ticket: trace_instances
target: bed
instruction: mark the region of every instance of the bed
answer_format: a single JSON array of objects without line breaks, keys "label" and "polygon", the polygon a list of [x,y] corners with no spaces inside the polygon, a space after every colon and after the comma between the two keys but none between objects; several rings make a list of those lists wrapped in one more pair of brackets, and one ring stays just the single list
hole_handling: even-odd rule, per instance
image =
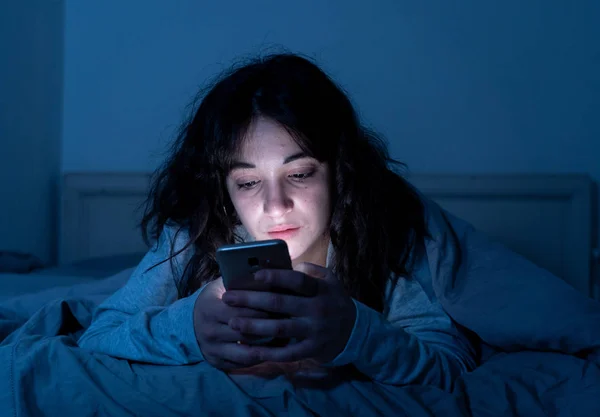
[{"label": "bed", "polygon": [[[498,175],[414,174],[407,178],[422,192],[456,215],[468,221],[480,230],[558,276],[583,293],[594,298],[600,297],[595,267],[599,259],[595,249],[597,221],[594,217],[594,184],[587,175]],[[147,249],[137,227],[151,176],[147,173],[72,173],[64,176],[59,243],[59,266],[75,272],[79,269],[88,274],[96,268],[115,266],[110,272],[126,266],[128,261],[134,261]]]},{"label": "bed", "polygon": [[[428,386],[387,386],[359,379],[348,382],[334,372],[326,378],[302,378],[285,372],[265,375],[227,375],[205,364],[175,367],[139,364],[82,351],[76,346],[77,337],[90,323],[94,307],[122,285],[146,248],[136,227],[149,182],[148,173],[72,173],[63,177],[58,266],[25,274],[0,275],[4,288],[0,305],[0,415],[143,415],[147,416],[194,415],[268,416],[273,415],[354,415],[469,416],[520,415],[596,416],[600,409],[600,304],[592,298],[599,298],[594,247],[596,222],[593,216],[594,183],[585,175],[410,175],[409,180],[427,196],[484,232],[502,246],[490,246],[495,254],[525,266],[500,285],[484,282],[490,277],[483,273],[471,288],[490,302],[448,302],[451,315],[461,317],[484,347],[493,345],[493,353],[474,371],[461,378],[450,393]],[[494,305],[495,297],[504,297],[508,304]],[[563,279],[553,281],[549,272]]]}]

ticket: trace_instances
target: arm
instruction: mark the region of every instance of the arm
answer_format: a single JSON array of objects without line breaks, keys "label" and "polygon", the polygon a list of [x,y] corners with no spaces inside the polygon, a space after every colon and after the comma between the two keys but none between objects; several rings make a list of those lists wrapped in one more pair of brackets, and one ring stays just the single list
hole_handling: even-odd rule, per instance
[{"label": "arm", "polygon": [[264,361],[287,362],[311,358],[327,367],[351,364],[365,375],[380,383],[399,385],[418,384],[431,385],[450,390],[458,376],[474,367],[474,351],[469,342],[438,303],[433,290],[427,259],[423,250],[412,277],[389,281],[386,293],[386,312],[382,314],[350,298],[331,269],[308,263],[298,264],[294,270],[263,270],[256,273],[254,278],[276,288],[288,290],[292,293],[233,290],[223,294],[222,301],[229,305],[282,314],[291,317],[278,320],[264,320],[239,317],[229,321],[229,326],[237,331],[268,337],[287,337],[298,341],[281,347],[253,346],[247,348]]},{"label": "arm", "polygon": [[450,391],[457,377],[475,367],[475,352],[470,343],[440,306],[432,289],[431,279],[425,253],[415,266],[414,274],[409,278],[400,278],[390,293],[387,302],[388,308],[385,315],[378,312],[355,300],[356,309],[356,317],[353,329],[345,348],[328,366],[337,366],[352,364],[361,372],[376,381],[387,384],[400,385],[414,384],[433,385]]},{"label": "arm", "polygon": [[[92,324],[80,338],[77,344],[82,348],[120,358],[142,362],[169,365],[193,363],[202,361],[203,357],[196,339],[193,322],[194,304],[201,289],[189,297],[178,299],[177,285],[180,279],[184,268],[191,256],[192,249],[187,249],[174,258],[174,271],[169,260],[155,267],[153,266],[168,258],[171,250],[171,245],[175,240],[175,231],[165,226],[156,246],[149,251],[135,270],[125,286],[110,297],[95,310]],[[186,243],[187,236],[180,233],[175,244],[175,252]]]}]

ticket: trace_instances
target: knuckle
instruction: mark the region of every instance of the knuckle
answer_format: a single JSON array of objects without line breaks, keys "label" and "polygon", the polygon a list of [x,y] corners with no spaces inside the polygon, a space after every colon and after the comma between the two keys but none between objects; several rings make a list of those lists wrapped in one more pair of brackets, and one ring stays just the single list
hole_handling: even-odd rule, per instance
[{"label": "knuckle", "polygon": [[244,333],[251,333],[253,330],[254,325],[253,327],[252,321],[238,318],[236,322],[237,326],[239,332]]},{"label": "knuckle", "polygon": [[213,326],[206,326],[203,331],[204,339],[208,341],[215,341],[217,338],[217,332],[215,327]]},{"label": "knuckle", "polygon": [[273,293],[269,295],[268,304],[269,308],[275,311],[278,311],[282,309],[284,304],[283,297],[279,294]]},{"label": "knuckle", "polygon": [[274,329],[274,333],[276,337],[282,337],[286,335],[287,333],[287,327],[284,323],[280,322],[276,324]]},{"label": "knuckle", "polygon": [[276,275],[275,275],[273,270],[267,269],[266,268],[263,272],[263,274],[264,282],[268,284],[271,283],[273,283],[276,278]]}]

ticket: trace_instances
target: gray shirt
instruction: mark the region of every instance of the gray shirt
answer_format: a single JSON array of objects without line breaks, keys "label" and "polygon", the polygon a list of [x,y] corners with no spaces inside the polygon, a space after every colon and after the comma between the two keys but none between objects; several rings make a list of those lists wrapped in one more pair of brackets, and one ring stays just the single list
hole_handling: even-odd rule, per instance
[{"label": "gray shirt", "polygon": [[[410,278],[400,277],[393,286],[393,280],[388,281],[384,312],[380,313],[355,300],[356,316],[354,327],[345,348],[334,360],[322,367],[340,366],[351,364],[364,374],[378,382],[397,385],[412,384],[425,384],[450,389],[458,375],[475,368],[474,350],[468,340],[442,308],[435,295],[425,245],[421,244],[415,252],[416,260],[414,272]],[[202,288],[190,296],[179,300],[177,285],[192,254],[193,248],[187,249],[174,258],[174,269],[169,261],[156,265],[168,258],[173,244],[176,252],[184,246],[189,236],[184,232],[176,233],[174,228],[166,227],[155,246],[147,253],[124,287],[111,296],[96,309],[91,325],[79,340],[79,347],[120,358],[147,363],[170,365],[197,363],[204,360],[195,336],[193,317],[194,303]],[[332,258],[333,247],[329,246],[328,267]]]}]

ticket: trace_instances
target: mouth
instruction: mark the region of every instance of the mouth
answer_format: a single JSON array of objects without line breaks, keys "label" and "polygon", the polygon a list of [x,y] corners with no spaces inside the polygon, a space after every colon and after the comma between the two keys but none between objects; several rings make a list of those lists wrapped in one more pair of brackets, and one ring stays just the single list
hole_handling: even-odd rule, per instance
[{"label": "mouth", "polygon": [[283,239],[290,238],[297,234],[300,229],[300,227],[288,225],[288,226],[283,225],[281,226],[277,226],[271,229],[267,232],[270,237],[274,239]]}]

